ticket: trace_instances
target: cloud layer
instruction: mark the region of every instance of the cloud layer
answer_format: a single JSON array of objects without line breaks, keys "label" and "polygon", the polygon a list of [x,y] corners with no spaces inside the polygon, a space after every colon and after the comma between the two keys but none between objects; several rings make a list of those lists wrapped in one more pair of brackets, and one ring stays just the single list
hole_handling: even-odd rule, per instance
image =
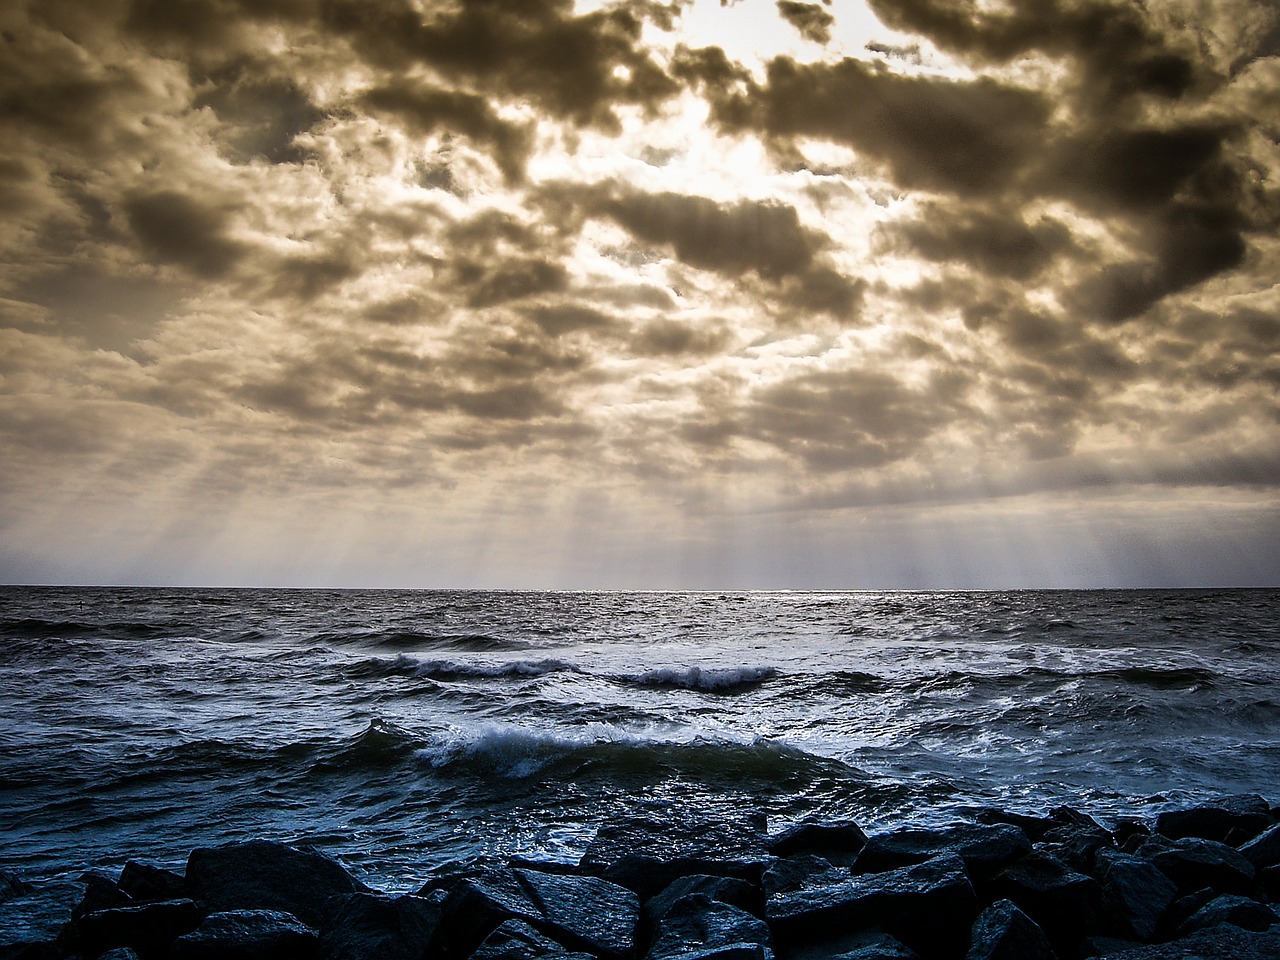
[{"label": "cloud layer", "polygon": [[[1064,526],[1024,530],[1016,552],[1028,558],[1043,540],[1068,558],[1040,569],[1053,582],[1273,578],[1280,454],[1280,245],[1280,8],[1262,0],[1141,6],[1126,0],[1011,0],[999,5],[918,0],[870,0],[872,31],[850,42],[855,5],[763,2],[753,12],[782,46],[749,59],[692,30],[693,2],[231,0],[52,2],[11,4],[0,16],[0,452],[4,579],[148,579],[520,583],[710,582],[908,584],[1017,578],[978,545],[1046,509]],[[1196,504],[1244,537],[1239,558],[1224,541],[1169,567],[1150,558],[1208,536],[1185,520]],[[956,531],[930,546],[906,542],[941,523]],[[760,551],[742,570],[726,558]],[[1097,537],[1120,543],[1099,560]]]}]

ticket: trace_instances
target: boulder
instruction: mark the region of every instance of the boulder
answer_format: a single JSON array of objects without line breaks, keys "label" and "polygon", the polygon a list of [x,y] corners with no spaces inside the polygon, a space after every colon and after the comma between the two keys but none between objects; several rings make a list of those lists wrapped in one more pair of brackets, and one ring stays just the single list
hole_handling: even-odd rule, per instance
[{"label": "boulder", "polygon": [[1230,924],[1222,924],[1164,944],[1140,947],[1102,955],[1096,960],[1277,960],[1280,956],[1280,937],[1274,929],[1262,932],[1247,931]]},{"label": "boulder", "polygon": [[441,911],[440,902],[412,895],[401,896],[355,893],[340,896],[328,901],[328,915],[320,928],[317,954],[320,960],[420,960],[438,927]]},{"label": "boulder", "polygon": [[917,960],[918,955],[899,940],[886,932],[877,928],[872,928],[841,939],[837,943],[824,945],[822,952],[811,951],[792,954],[789,960]]},{"label": "boulder", "polygon": [[1063,949],[1086,935],[1105,932],[1105,913],[1101,887],[1092,877],[1073,870],[1059,859],[1042,851],[1035,851],[1022,860],[998,874],[991,882],[989,889],[994,898],[1011,900],[1042,928],[1060,954],[1071,951]]},{"label": "boulder", "polygon": [[772,860],[762,821],[732,821],[676,823],[628,817],[602,826],[588,847],[580,863],[581,872],[603,878],[632,890],[644,899],[651,897],[680,877],[695,874],[727,876],[758,883],[764,870]]},{"label": "boulder", "polygon": [[1207,804],[1186,809],[1167,811],[1158,815],[1155,825],[1155,832],[1174,840],[1193,838],[1222,842],[1242,842],[1257,835],[1272,825],[1269,805],[1264,798],[1254,795],[1241,795],[1223,798]]},{"label": "boulder", "polygon": [[89,913],[101,910],[129,906],[134,903],[133,899],[125,892],[119,888],[114,880],[101,874],[92,872],[79,875],[84,887],[82,897],[71,913],[73,921]]},{"label": "boulder", "polygon": [[848,865],[852,863],[867,842],[867,836],[856,822],[849,820],[834,822],[801,822],[793,825],[768,841],[768,852],[779,857],[788,857],[804,854],[812,854],[822,857],[832,864]]},{"label": "boulder", "polygon": [[54,946],[69,925],[67,921],[75,905],[83,896],[84,888],[82,883],[68,878],[34,883],[24,883],[0,903],[0,960],[16,960],[20,958],[39,960],[46,956],[61,957],[67,952]]},{"label": "boulder", "polygon": [[989,878],[1031,851],[1031,842],[1019,827],[1008,824],[960,824],[941,829],[902,829],[870,837],[856,859],[852,869],[857,873],[879,872],[922,862],[945,853],[957,855],[964,861],[967,872],[976,880]]},{"label": "boulder", "polygon": [[163,956],[177,938],[197,928],[205,914],[192,900],[183,899],[171,901],[156,901],[88,912],[73,922],[71,939],[78,949],[91,957],[112,948],[131,947],[143,958]]},{"label": "boulder", "polygon": [[35,887],[21,879],[18,875],[7,871],[0,870],[0,903],[12,898],[33,892]]},{"label": "boulder", "polygon": [[1021,828],[1025,835],[1034,842],[1040,840],[1045,832],[1061,822],[1052,818],[1017,813],[996,808],[979,808],[974,814],[974,819],[980,824],[1010,824]]},{"label": "boulder", "polygon": [[470,960],[537,960],[554,957],[559,960],[595,960],[590,954],[570,952],[561,944],[543,935],[523,921],[512,919],[505,922],[489,934],[473,954]]},{"label": "boulder", "polygon": [[1280,824],[1275,824],[1240,846],[1238,850],[1257,870],[1261,870],[1280,865]]},{"label": "boulder", "polygon": [[946,854],[921,863],[881,873],[839,876],[833,872],[816,872],[810,881],[795,888],[771,895],[766,901],[766,915],[780,950],[834,940],[873,926],[884,929],[915,950],[928,953],[943,945],[962,941],[977,912],[977,901],[962,861],[956,854]]},{"label": "boulder", "polygon": [[808,854],[774,861],[765,871],[760,881],[766,900],[783,893],[803,888],[831,884],[838,884],[849,878],[850,872],[847,867],[838,867],[820,857]]},{"label": "boulder", "polygon": [[136,901],[169,900],[183,899],[187,895],[184,877],[176,872],[154,865],[130,859],[125,864],[115,885]]},{"label": "boulder", "polygon": [[695,894],[704,895],[715,901],[729,904],[757,916],[763,916],[764,902],[760,888],[739,879],[701,875],[681,877],[643,905],[643,917],[648,928],[652,929],[661,921],[676,902],[687,896]]},{"label": "boulder", "polygon": [[140,960],[139,955],[132,948],[122,947],[109,950],[99,956],[96,960]]},{"label": "boulder", "polygon": [[772,960],[770,929],[766,923],[742,909],[713,899],[706,894],[690,894],[672,904],[659,924],[646,956],[650,960],[709,960],[714,957],[724,960]]},{"label": "boulder", "polygon": [[1151,942],[1156,936],[1163,918],[1177,897],[1178,891],[1174,883],[1151,862],[1135,855],[1106,849],[1100,851],[1095,861],[1095,875],[1101,885],[1103,895],[1116,928],[1122,935],[1144,942]]},{"label": "boulder", "polygon": [[489,934],[508,919],[519,919],[571,949],[585,951],[604,958],[621,958],[633,953],[639,916],[639,900],[632,891],[596,877],[550,874],[524,869],[490,871],[463,884],[445,900],[437,936],[432,940],[432,950],[450,958],[469,956]]},{"label": "boulder", "polygon": [[272,910],[236,910],[211,913],[194,931],[176,939],[168,960],[308,960],[316,955],[316,937],[314,931],[289,913]]},{"label": "boulder", "polygon": [[1188,917],[1178,928],[1178,935],[1182,936],[1223,923],[1228,923],[1252,931],[1264,931],[1280,921],[1280,917],[1270,908],[1250,898],[1230,894],[1216,897]]},{"label": "boulder", "polygon": [[332,897],[359,892],[368,892],[368,888],[350,876],[344,867],[332,858],[318,851],[295,848],[275,841],[253,840],[193,850],[188,859],[186,875],[187,894],[215,912],[243,910],[284,911],[311,926],[319,926],[324,918],[324,903]]},{"label": "boulder", "polygon": [[1220,893],[1248,893],[1253,886],[1255,877],[1254,866],[1238,851],[1222,843],[1196,838],[1169,840],[1160,835],[1153,835],[1137,851],[1138,855],[1151,861],[1185,893],[1208,887]]},{"label": "boulder", "polygon": [[1056,960],[1056,956],[1043,930],[1010,900],[1000,900],[985,909],[973,924],[966,960]]}]

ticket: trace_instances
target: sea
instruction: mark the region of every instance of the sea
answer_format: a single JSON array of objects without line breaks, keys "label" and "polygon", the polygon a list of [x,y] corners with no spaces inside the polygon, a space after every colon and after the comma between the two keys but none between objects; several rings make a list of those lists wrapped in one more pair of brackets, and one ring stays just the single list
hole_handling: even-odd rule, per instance
[{"label": "sea", "polygon": [[438,873],[522,857],[575,863],[601,825],[632,815],[683,823],[764,816],[771,832],[803,819],[855,819],[869,831],[971,820],[983,806],[1039,814],[1063,803],[1106,821],[1248,792],[1280,803],[1280,590],[921,592],[550,592],[0,587],[0,868],[36,880],[118,868],[131,857],[180,869],[192,848],[262,836],[325,849],[370,887],[408,892]]}]

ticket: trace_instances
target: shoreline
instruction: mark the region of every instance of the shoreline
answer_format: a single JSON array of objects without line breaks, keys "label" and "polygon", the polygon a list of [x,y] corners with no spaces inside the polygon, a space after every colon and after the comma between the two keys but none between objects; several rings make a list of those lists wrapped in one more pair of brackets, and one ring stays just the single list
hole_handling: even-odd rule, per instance
[{"label": "shoreline", "polygon": [[902,826],[869,834],[853,820],[803,821],[771,834],[762,815],[697,824],[630,817],[602,825],[577,864],[512,857],[505,866],[442,872],[408,895],[370,889],[327,853],[268,840],[250,840],[191,850],[182,873],[130,859],[117,877],[90,871],[74,882],[31,882],[0,871],[0,960],[376,960],[911,960],[1083,960],[1094,957],[1140,960],[1280,958],[1280,810],[1258,795],[1246,795],[1105,823],[1064,805],[1035,816],[990,807],[948,827]]}]

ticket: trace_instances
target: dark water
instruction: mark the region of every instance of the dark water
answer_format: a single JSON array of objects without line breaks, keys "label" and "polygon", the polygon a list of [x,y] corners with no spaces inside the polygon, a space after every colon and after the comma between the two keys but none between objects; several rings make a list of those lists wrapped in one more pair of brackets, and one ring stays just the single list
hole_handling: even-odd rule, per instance
[{"label": "dark water", "polygon": [[810,815],[854,815],[869,828],[912,821],[946,822],[988,803],[1034,812],[1065,801],[1099,815],[1141,813],[1226,793],[1258,792],[1280,801],[1280,591],[881,593],[546,593],[0,588],[0,866],[35,878],[118,864],[131,855],[179,866],[192,846],[257,835],[318,844],[336,855],[369,883],[390,890],[408,890],[442,865],[512,853],[575,860],[599,823],[625,812],[699,818],[763,810],[773,827]]}]

